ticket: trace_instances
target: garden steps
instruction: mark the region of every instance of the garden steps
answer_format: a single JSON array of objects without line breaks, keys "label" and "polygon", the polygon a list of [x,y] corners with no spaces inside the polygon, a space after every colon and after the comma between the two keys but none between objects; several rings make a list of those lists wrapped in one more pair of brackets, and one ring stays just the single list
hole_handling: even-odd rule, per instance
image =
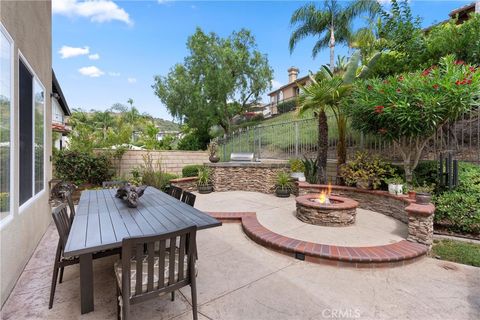
[{"label": "garden steps", "polygon": [[257,243],[272,250],[303,260],[316,263],[338,266],[365,268],[379,268],[401,266],[415,261],[421,258],[427,254],[429,250],[427,246],[417,243],[404,240],[391,244],[377,246],[363,247],[353,247],[329,245],[305,241],[292,238],[281,235],[270,230],[261,225],[256,216],[256,212],[207,212],[213,217],[224,222],[240,222],[244,231],[248,237]]}]

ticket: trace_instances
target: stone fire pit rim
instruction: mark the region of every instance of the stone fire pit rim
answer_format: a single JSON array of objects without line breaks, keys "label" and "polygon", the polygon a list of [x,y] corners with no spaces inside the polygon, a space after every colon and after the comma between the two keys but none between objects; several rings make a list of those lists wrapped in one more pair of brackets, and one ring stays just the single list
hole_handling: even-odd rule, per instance
[{"label": "stone fire pit rim", "polygon": [[334,210],[343,210],[354,209],[358,207],[359,203],[354,200],[349,198],[332,195],[328,196],[331,200],[336,201],[336,203],[330,204],[322,204],[318,202],[310,201],[319,197],[319,193],[311,193],[306,195],[296,197],[295,199],[296,203],[302,206],[313,208],[319,208],[329,210],[329,209]]}]

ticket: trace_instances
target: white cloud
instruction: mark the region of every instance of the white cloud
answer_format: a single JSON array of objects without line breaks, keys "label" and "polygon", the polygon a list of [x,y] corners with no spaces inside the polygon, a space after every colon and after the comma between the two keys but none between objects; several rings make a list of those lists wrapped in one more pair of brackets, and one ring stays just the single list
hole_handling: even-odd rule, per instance
[{"label": "white cloud", "polygon": [[271,81],[272,89],[276,89],[282,86],[282,83],[274,79]]},{"label": "white cloud", "polygon": [[121,75],[120,74],[119,72],[108,72],[108,75],[113,77],[117,77]]},{"label": "white cloud", "polygon": [[128,82],[132,84],[137,82],[137,79],[132,77],[129,77],[127,80]]},{"label": "white cloud", "polygon": [[97,0],[93,1],[89,0],[85,1],[73,0],[52,0],[52,10],[53,14],[59,14],[71,17],[79,16],[81,17],[88,18],[93,22],[107,22],[115,20],[123,22],[129,25],[133,25],[133,21],[131,20],[129,15],[124,9],[119,7],[117,4],[110,0]]},{"label": "white cloud", "polygon": [[72,47],[63,45],[61,48],[58,52],[60,53],[62,59],[64,59],[78,56],[85,55],[89,54],[89,47],[87,46],[83,47]]},{"label": "white cloud", "polygon": [[92,54],[87,57],[91,60],[96,60],[100,59],[100,55],[97,53],[93,54]]},{"label": "white cloud", "polygon": [[89,66],[87,67],[83,67],[79,69],[78,68],[79,73],[85,76],[92,77],[99,77],[105,74],[104,72],[95,66]]},{"label": "white cloud", "polygon": [[383,4],[390,4],[391,2],[391,0],[377,0],[378,3]]}]

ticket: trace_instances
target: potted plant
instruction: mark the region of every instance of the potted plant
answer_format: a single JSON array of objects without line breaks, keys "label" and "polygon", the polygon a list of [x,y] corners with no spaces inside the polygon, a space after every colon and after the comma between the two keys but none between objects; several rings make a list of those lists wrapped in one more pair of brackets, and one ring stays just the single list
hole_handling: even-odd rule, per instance
[{"label": "potted plant", "polygon": [[425,205],[431,203],[432,195],[432,193],[434,189],[434,185],[430,185],[430,186],[425,183],[423,184],[425,185],[421,186],[415,187],[416,196],[415,197],[416,203],[421,205]]},{"label": "potted plant", "polygon": [[210,193],[213,191],[213,187],[210,182],[210,169],[204,166],[199,168],[198,173],[197,187],[200,194],[205,194]]},{"label": "potted plant", "polygon": [[209,156],[209,161],[213,163],[215,163],[219,162],[220,159],[218,155],[217,156],[218,148],[218,144],[216,139],[213,139],[209,144],[207,148],[207,149]]},{"label": "potted plant", "polygon": [[409,185],[408,184],[407,190],[408,198],[412,200],[415,200],[416,198],[416,192],[413,186]]},{"label": "potted plant", "polygon": [[289,161],[290,165],[291,173],[291,177],[298,180],[299,181],[304,181],[306,180],[304,172],[305,171],[305,167],[303,162],[299,159],[292,159]]},{"label": "potted plant", "polygon": [[388,179],[385,179],[385,181],[388,185],[388,190],[390,194],[396,195],[403,194],[403,180],[401,177],[397,176],[394,176]]},{"label": "potted plant", "polygon": [[277,197],[286,198],[290,196],[290,193],[292,189],[292,185],[291,178],[287,173],[282,171],[278,173],[276,181],[276,187],[275,192]]}]

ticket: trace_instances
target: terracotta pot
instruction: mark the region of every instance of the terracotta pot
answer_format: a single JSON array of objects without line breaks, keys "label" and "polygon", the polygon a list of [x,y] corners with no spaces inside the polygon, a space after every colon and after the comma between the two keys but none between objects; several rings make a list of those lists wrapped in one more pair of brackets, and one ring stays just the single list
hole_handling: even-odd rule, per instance
[{"label": "terracotta pot", "polygon": [[408,198],[414,200],[416,199],[416,192],[414,191],[409,191],[408,194]]},{"label": "terracotta pot", "polygon": [[276,188],[276,191],[275,192],[277,197],[284,198],[288,198],[290,195],[290,190],[286,189]]},{"label": "terracotta pot", "polygon": [[215,155],[214,156],[210,156],[209,159],[210,162],[215,163],[219,162],[220,159],[219,156]]},{"label": "terracotta pot", "polygon": [[416,193],[416,198],[415,196],[416,203],[422,205],[426,205],[430,203],[432,197],[430,193]]},{"label": "terracotta pot", "polygon": [[212,192],[213,190],[213,186],[211,185],[198,185],[198,190],[200,194],[207,194]]}]

